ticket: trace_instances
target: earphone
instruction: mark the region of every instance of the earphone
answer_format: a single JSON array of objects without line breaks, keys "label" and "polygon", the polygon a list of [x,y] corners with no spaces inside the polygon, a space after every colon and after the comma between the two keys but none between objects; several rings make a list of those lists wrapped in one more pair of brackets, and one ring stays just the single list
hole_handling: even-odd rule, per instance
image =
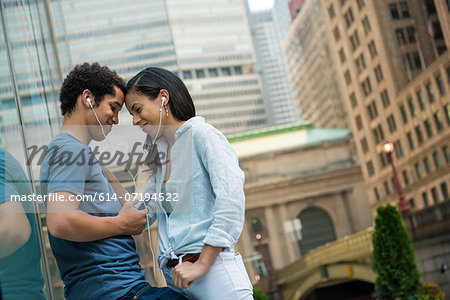
[{"label": "earphone", "polygon": [[160,111],[161,113],[164,105],[164,101],[165,103],[166,98],[164,95],[162,98],[162,103],[160,109]]}]

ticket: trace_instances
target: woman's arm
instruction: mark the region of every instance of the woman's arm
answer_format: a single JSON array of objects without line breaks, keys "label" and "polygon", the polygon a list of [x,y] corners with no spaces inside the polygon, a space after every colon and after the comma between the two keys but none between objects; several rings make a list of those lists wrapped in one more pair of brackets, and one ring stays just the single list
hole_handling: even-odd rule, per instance
[{"label": "woman's arm", "polygon": [[174,267],[173,272],[172,280],[175,286],[181,288],[187,288],[191,286],[195,280],[204,276],[208,271],[210,267],[219,254],[223,249],[222,247],[214,247],[210,245],[206,244],[203,248],[199,258],[195,263],[185,262],[182,264]]}]

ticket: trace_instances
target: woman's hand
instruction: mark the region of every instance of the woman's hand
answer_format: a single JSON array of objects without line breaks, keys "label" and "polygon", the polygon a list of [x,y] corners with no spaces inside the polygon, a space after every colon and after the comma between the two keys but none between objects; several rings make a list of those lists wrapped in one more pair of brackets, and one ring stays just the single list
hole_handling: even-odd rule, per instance
[{"label": "woman's hand", "polygon": [[172,273],[172,281],[176,287],[184,289],[190,287],[196,279],[203,277],[207,272],[210,267],[198,261],[194,263],[188,262],[183,262],[183,264],[175,266]]}]

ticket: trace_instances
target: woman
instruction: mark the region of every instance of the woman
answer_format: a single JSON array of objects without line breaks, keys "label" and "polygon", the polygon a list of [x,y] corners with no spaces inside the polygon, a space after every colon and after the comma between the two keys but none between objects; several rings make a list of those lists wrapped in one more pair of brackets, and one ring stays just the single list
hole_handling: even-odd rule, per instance
[{"label": "woman", "polygon": [[185,85],[176,75],[164,69],[151,67],[144,70],[133,77],[127,84],[126,105],[133,118],[133,124],[141,127],[153,140],[150,152],[159,154],[150,166],[149,187],[146,192],[146,196],[153,199],[152,222],[158,217],[158,231],[160,235],[160,251],[158,261],[169,287],[194,299],[252,299],[252,287],[240,255],[234,252],[234,245],[238,239],[242,230],[244,219],[245,199],[243,190],[244,174],[239,167],[236,154],[224,136],[201,117],[196,117],[193,101]]}]

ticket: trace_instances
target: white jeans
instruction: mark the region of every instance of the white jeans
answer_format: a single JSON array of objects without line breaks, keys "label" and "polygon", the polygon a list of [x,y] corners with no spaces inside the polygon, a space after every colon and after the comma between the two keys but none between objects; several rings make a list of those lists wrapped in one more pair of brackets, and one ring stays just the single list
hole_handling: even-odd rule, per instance
[{"label": "white jeans", "polygon": [[244,265],[241,255],[233,252],[226,252],[222,251],[218,256],[210,267],[206,275],[201,278],[195,280],[193,284],[188,289],[181,289],[174,286],[172,280],[172,268],[163,267],[163,271],[168,287],[184,295],[190,299],[209,300],[213,299],[222,300],[248,300],[253,299],[253,289]]}]

